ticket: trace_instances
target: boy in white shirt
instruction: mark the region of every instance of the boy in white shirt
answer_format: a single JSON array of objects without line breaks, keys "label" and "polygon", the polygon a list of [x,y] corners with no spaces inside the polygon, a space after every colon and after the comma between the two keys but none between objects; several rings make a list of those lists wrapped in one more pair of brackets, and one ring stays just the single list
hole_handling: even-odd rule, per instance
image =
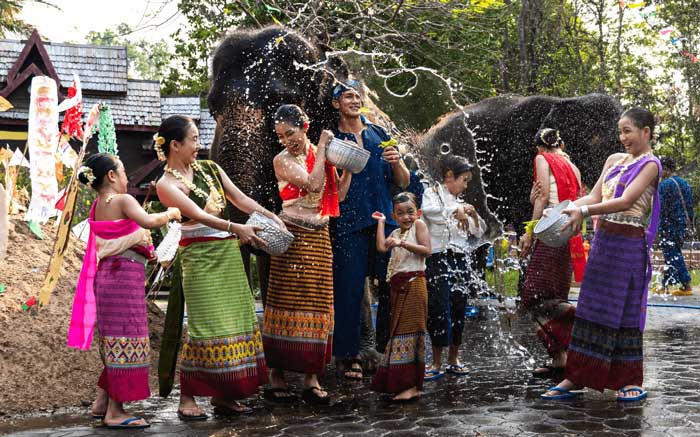
[{"label": "boy in white shirt", "polygon": [[428,286],[428,331],[431,337],[433,357],[433,364],[426,370],[425,379],[427,381],[442,377],[442,352],[445,347],[449,347],[446,372],[460,376],[468,374],[464,365],[458,360],[458,350],[462,341],[468,285],[475,280],[470,265],[470,253],[483,243],[482,239],[487,227],[485,222],[478,214],[473,206],[457,198],[465,191],[472,176],[473,166],[463,157],[451,155],[442,159],[441,166],[442,182],[425,190],[422,203],[423,219],[428,226],[431,238],[432,255],[427,259],[426,275]]}]

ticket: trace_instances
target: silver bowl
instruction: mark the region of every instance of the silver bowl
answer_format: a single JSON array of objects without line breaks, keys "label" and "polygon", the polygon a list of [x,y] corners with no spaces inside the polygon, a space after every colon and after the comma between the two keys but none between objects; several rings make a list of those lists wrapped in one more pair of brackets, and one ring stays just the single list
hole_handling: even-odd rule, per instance
[{"label": "silver bowl", "polygon": [[565,200],[554,207],[550,209],[547,216],[540,219],[536,225],[533,232],[535,237],[547,245],[553,247],[560,247],[567,243],[574,234],[570,226],[561,231],[562,226],[568,221],[569,216],[561,212],[573,203],[569,200]]},{"label": "silver bowl", "polygon": [[294,235],[288,231],[283,229],[272,219],[257,212],[253,212],[245,224],[255,226],[263,228],[255,234],[267,243],[265,247],[260,247],[260,249],[274,256],[280,255],[287,251],[290,245],[294,239]]},{"label": "silver bowl", "polygon": [[358,173],[362,171],[366,165],[370,156],[370,152],[349,141],[342,140],[337,138],[333,138],[327,148],[326,153],[326,157],[329,162],[338,168],[347,170],[353,173]]}]

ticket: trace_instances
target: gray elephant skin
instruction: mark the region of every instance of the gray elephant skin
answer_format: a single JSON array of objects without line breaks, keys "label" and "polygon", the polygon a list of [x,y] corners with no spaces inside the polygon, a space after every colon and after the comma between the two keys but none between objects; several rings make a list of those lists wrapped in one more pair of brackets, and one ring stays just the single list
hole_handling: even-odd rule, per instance
[{"label": "gray elephant skin", "polygon": [[498,223],[491,211],[504,223],[513,223],[518,230],[523,222],[530,219],[532,209],[528,199],[533,179],[534,159],[537,153],[533,140],[538,130],[545,127],[558,129],[565,144],[565,150],[581,171],[583,183],[590,188],[594,186],[608,155],[623,150],[617,136],[617,122],[621,113],[621,105],[612,97],[600,94],[591,94],[574,98],[502,96],[488,99],[445,116],[422,137],[418,145],[418,158],[431,176],[439,172],[437,157],[446,152],[464,156],[472,162],[478,162],[480,168],[475,170],[473,180],[464,196],[467,201],[474,204],[489,225],[489,235],[495,237]]}]

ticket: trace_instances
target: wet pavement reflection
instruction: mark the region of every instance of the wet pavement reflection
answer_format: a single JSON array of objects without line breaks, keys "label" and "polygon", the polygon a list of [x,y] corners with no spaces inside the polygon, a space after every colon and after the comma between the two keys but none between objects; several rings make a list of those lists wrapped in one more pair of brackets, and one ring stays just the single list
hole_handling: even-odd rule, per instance
[{"label": "wet pavement reflection", "polygon": [[[496,301],[480,301],[479,317],[467,319],[461,357],[471,373],[461,377],[449,375],[426,384],[424,397],[415,403],[395,404],[382,400],[381,396],[368,390],[369,378],[360,383],[335,378],[331,369],[321,381],[335,401],[329,407],[311,407],[303,404],[289,407],[268,406],[261,398],[247,401],[254,409],[253,415],[233,418],[213,417],[206,422],[184,423],[177,418],[177,392],[167,399],[153,398],[129,406],[129,411],[144,416],[152,426],[142,431],[129,431],[120,435],[247,436],[381,436],[550,435],[629,436],[671,436],[700,435],[700,327],[697,322],[700,313],[698,309],[650,308],[645,335],[645,387],[649,392],[649,399],[624,405],[615,401],[614,392],[599,393],[590,390],[578,399],[563,401],[541,401],[538,395],[553,382],[534,379],[529,374],[535,363],[544,362],[545,354],[527,317],[497,307]],[[90,419],[87,407],[49,416],[16,418],[8,422],[0,422],[0,430],[15,435],[62,436],[116,435],[121,432],[101,428],[99,422]],[[299,391],[302,387],[301,376],[290,380]]]}]

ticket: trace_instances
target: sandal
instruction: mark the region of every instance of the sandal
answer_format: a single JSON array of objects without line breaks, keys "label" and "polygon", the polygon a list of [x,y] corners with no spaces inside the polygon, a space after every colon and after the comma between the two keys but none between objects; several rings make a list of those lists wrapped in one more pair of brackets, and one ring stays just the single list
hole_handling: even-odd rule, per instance
[{"label": "sandal", "polygon": [[267,388],[264,390],[263,397],[265,400],[270,402],[274,404],[283,405],[287,405],[294,404],[298,402],[298,397],[287,388],[277,387],[279,388]]},{"label": "sandal", "polygon": [[540,399],[551,400],[563,400],[573,398],[583,394],[582,389],[573,387],[571,389],[567,389],[562,387],[558,387],[554,386],[547,389],[548,392],[555,392],[560,394],[552,395],[548,395],[544,393],[540,395]]},{"label": "sandal", "polygon": [[229,406],[225,405],[215,405],[213,410],[215,415],[222,416],[235,416],[248,415],[253,413],[253,409],[249,407],[236,402],[236,406],[240,407],[239,409],[233,408]]},{"label": "sandal", "polygon": [[[549,365],[540,365],[538,368],[534,369],[531,373],[534,378],[548,379],[549,378],[555,378],[563,376],[564,371],[564,367],[557,367]],[[543,371],[537,372],[538,369],[546,369]]]},{"label": "sandal", "polygon": [[[363,371],[362,364],[361,360],[355,358],[351,359],[345,361],[345,367],[343,371],[343,375],[346,379],[359,380],[363,379]],[[359,376],[349,376],[352,374],[359,374]]]},{"label": "sandal", "polygon": [[437,369],[429,369],[431,370],[426,370],[424,373],[424,381],[432,381],[436,380],[445,376],[445,373]]},{"label": "sandal", "polygon": [[617,391],[625,394],[629,392],[633,392],[636,391],[640,393],[636,396],[617,396],[617,401],[628,402],[639,401],[645,399],[649,393],[638,386],[634,386],[627,389],[621,388]]},{"label": "sandal", "polygon": [[147,423],[143,424],[137,424],[131,425],[131,423],[138,421],[143,419],[140,417],[132,417],[125,420],[118,424],[114,424],[110,425],[103,422],[105,427],[109,429],[141,429],[146,428],[151,425]]},{"label": "sandal", "polygon": [[330,398],[328,395],[324,396],[320,396],[317,392],[323,391],[320,387],[310,387],[302,390],[302,398],[307,404],[314,405],[330,405]]},{"label": "sandal", "polygon": [[469,371],[466,370],[466,366],[462,364],[451,364],[446,367],[446,372],[455,376],[465,376],[469,374]]},{"label": "sandal", "polygon": [[[177,415],[180,420],[185,421],[200,421],[205,420],[209,417],[208,416],[207,414],[203,412],[200,414],[185,414],[182,410],[178,409],[177,411]],[[186,410],[193,410],[196,408],[186,408]]]}]

